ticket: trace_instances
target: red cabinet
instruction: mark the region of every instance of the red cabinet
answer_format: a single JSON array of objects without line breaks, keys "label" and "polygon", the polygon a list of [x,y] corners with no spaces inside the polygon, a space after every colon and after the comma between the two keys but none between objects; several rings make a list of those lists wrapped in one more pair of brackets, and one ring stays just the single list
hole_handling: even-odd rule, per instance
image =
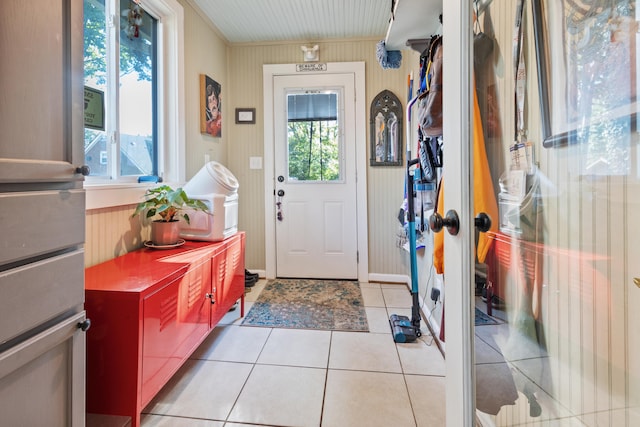
[{"label": "red cabinet", "polygon": [[139,426],[141,411],[167,382],[237,300],[241,299],[241,316],[244,316],[244,257],[245,235],[241,232],[223,241],[214,243],[188,241],[180,248],[168,250],[142,249],[89,268],[85,272],[86,309],[88,317],[92,319],[92,327],[87,333],[87,412],[93,413],[131,416],[133,427]]}]

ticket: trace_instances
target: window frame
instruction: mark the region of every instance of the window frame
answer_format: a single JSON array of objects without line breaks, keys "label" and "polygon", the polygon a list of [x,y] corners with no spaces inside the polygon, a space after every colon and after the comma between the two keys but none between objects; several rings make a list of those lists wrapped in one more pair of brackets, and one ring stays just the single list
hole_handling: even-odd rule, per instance
[{"label": "window frame", "polygon": [[[165,182],[183,182],[186,176],[185,153],[185,125],[184,56],[184,9],[176,0],[145,0],[144,9],[158,20],[158,76],[157,94],[158,98],[158,145],[157,149],[158,163],[158,173]],[[86,209],[96,209],[137,203],[150,184],[137,182],[137,177],[122,177],[116,181],[102,177],[86,176],[84,184],[86,195]],[[114,23],[119,29],[119,14],[108,11],[106,16],[115,16]],[[109,102],[115,102],[114,96]]]}]

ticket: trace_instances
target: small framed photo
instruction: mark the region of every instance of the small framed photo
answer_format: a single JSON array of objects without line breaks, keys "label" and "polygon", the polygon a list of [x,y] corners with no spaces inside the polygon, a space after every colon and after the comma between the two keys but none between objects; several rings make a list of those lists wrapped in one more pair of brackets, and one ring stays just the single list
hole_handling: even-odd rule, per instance
[{"label": "small framed photo", "polygon": [[235,124],[255,124],[255,116],[256,108],[236,108],[235,113]]}]

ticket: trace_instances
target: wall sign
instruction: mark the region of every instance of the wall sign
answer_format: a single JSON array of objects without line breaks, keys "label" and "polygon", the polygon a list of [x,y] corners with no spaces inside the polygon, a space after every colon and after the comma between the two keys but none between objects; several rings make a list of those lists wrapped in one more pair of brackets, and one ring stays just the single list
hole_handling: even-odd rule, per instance
[{"label": "wall sign", "polygon": [[296,64],[296,71],[299,72],[308,72],[327,71],[327,64],[325,63],[303,63],[299,64]]}]

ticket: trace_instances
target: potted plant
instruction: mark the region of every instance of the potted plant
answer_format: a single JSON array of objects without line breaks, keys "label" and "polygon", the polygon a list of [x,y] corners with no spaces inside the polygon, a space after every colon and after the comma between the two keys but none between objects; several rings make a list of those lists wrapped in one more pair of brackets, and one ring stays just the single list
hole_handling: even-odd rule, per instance
[{"label": "potted plant", "polygon": [[161,218],[152,221],[151,226],[151,240],[154,245],[163,246],[176,244],[179,240],[179,219],[182,218],[189,224],[190,218],[187,212],[189,210],[208,212],[206,204],[202,201],[189,198],[182,188],[173,189],[170,185],[162,185],[157,187],[148,189],[145,194],[145,200],[137,205],[135,210],[132,216],[141,215],[148,219],[158,216]]}]

